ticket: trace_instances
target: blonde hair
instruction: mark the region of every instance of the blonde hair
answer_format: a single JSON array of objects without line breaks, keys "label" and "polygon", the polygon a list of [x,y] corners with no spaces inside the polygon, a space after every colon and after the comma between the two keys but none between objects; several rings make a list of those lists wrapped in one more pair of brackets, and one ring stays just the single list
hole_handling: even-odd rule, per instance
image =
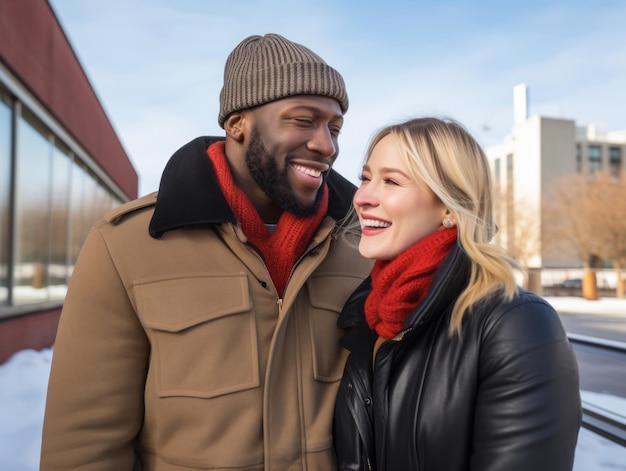
[{"label": "blonde hair", "polygon": [[494,219],[492,178],[488,162],[484,152],[480,146],[461,124],[453,120],[426,117],[414,119],[382,128],[375,136],[368,147],[366,161],[372,153],[373,148],[386,136],[392,136],[412,178],[432,191],[457,220],[459,244],[470,259],[471,267],[469,283],[455,303],[449,327],[449,334],[459,333],[463,318],[472,306],[495,295],[501,295],[510,299],[517,291],[514,270],[520,268],[519,264],[501,247],[490,242],[496,231]]}]

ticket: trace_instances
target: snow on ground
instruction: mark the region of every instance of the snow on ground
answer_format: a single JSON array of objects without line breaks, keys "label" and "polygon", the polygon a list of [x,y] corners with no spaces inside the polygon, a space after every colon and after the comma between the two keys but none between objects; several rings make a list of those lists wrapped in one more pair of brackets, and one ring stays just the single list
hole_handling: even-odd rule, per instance
[{"label": "snow on ground", "polygon": [[580,297],[570,296],[554,296],[552,297],[543,297],[558,311],[577,313],[597,314],[610,315],[623,315],[626,323],[626,298],[601,298],[597,300],[587,300]]},{"label": "snow on ground", "polygon": [[16,353],[6,362],[0,366],[0,471],[38,471],[41,440],[41,432],[45,402],[45,398],[52,354],[52,349],[45,349],[41,351],[25,350]]}]

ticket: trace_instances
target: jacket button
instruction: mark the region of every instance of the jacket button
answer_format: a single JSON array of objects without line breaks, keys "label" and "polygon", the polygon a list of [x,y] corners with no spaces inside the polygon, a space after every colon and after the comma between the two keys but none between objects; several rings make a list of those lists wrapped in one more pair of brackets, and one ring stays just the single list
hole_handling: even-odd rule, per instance
[{"label": "jacket button", "polygon": [[260,285],[264,288],[267,288],[267,283],[264,281],[260,281]]},{"label": "jacket button", "polygon": [[310,252],[309,251],[309,256],[312,257],[318,256],[319,254],[319,252],[315,250],[314,250]]},{"label": "jacket button", "polygon": [[366,397],[364,400],[364,401],[366,405],[370,405],[372,401],[371,400],[369,397]]},{"label": "jacket button", "polygon": [[352,383],[348,383],[347,386],[350,390],[351,389],[353,388],[353,384]]}]

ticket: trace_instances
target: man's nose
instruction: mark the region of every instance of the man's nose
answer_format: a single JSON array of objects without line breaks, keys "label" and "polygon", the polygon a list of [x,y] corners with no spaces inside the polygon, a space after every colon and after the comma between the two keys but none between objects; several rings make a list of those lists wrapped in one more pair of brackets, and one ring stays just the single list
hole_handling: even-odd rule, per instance
[{"label": "man's nose", "polygon": [[315,129],[311,138],[308,142],[307,149],[314,151],[327,158],[334,157],[338,152],[338,145],[335,138],[327,127],[321,126]]}]

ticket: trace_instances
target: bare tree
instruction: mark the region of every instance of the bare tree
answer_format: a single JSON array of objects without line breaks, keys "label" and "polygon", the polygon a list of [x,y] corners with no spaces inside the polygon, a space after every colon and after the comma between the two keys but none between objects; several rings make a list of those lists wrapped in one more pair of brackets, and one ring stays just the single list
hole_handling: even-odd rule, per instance
[{"label": "bare tree", "polygon": [[598,227],[602,215],[597,211],[595,200],[596,187],[593,177],[581,174],[571,174],[554,180],[553,185],[544,204],[544,217],[543,226],[544,242],[546,249],[555,253],[577,257],[582,263],[584,272],[583,281],[583,297],[590,299],[597,299],[597,291],[596,276],[592,262],[598,257],[602,244],[594,228]]},{"label": "bare tree", "polygon": [[607,173],[597,174],[594,184],[596,188],[594,193],[596,211],[601,223],[595,229],[600,240],[601,246],[600,254],[603,259],[611,261],[616,274],[616,297],[624,298],[624,282],[621,269],[626,266],[626,217],[626,179]]},{"label": "bare tree", "polygon": [[572,174],[555,181],[553,188],[545,205],[545,226],[544,237],[549,248],[557,253],[567,254],[576,257],[582,262],[585,274],[583,281],[583,297],[590,299],[597,299],[597,291],[594,261],[611,260],[617,276],[617,287],[616,296],[624,297],[624,284],[622,278],[622,269],[626,264],[626,221],[623,216],[626,212],[626,181],[604,172],[599,172],[592,175]]},{"label": "bare tree", "polygon": [[536,290],[541,286],[530,286],[530,268],[533,258],[539,256],[541,246],[539,221],[536,215],[531,209],[527,199],[521,197],[514,200],[509,193],[500,189],[496,207],[496,221],[499,227],[507,229],[498,235],[496,241],[508,250],[511,256],[518,260],[524,269],[524,287]]}]

